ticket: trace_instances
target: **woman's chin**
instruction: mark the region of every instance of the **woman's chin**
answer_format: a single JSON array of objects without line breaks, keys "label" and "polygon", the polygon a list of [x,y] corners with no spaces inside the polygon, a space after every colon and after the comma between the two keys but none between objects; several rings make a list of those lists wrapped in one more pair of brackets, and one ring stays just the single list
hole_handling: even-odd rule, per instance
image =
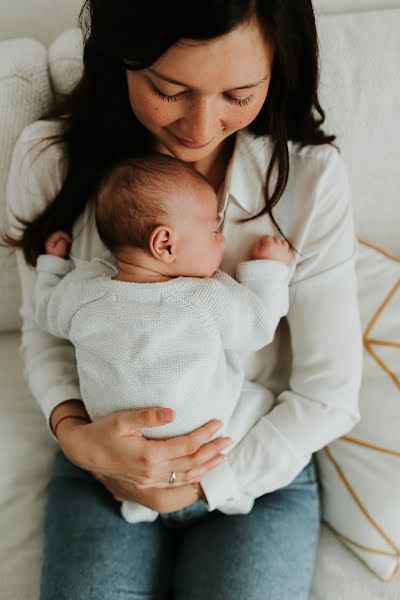
[{"label": "woman's chin", "polygon": [[180,143],[176,137],[172,134],[168,134],[168,139],[159,140],[157,146],[157,151],[171,155],[180,160],[191,163],[200,161],[210,156],[210,154],[216,149],[217,143],[212,142],[200,148],[189,148]]}]

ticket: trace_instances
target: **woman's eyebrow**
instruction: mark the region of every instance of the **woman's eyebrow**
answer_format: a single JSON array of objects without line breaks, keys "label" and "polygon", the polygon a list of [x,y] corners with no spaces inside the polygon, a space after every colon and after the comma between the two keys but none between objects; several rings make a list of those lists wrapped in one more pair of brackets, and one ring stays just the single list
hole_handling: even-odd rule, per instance
[{"label": "woman's eyebrow", "polygon": [[[173,84],[185,87],[193,87],[189,85],[189,84],[175,80],[171,78],[165,76],[151,68],[147,68],[147,72],[148,71],[157,77],[163,80]],[[258,86],[262,81],[269,79],[269,74],[259,81],[250,83],[245,85],[234,88],[229,88],[229,90],[235,90],[246,89]]]}]

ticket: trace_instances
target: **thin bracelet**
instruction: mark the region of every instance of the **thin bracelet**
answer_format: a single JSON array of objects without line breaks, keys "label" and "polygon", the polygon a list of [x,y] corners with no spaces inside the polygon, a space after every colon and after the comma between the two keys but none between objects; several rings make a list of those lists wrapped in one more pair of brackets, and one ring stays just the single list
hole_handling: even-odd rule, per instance
[{"label": "thin bracelet", "polygon": [[71,418],[82,420],[88,423],[90,422],[90,419],[87,417],[85,417],[77,415],[67,415],[59,419],[53,429],[54,436],[57,437],[56,435],[57,429],[61,422],[66,419]]}]

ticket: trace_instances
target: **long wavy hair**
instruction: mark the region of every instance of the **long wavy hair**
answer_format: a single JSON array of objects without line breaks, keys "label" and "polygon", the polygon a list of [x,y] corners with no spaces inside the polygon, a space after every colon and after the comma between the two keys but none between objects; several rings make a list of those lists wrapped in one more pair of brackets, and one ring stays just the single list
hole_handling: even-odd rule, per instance
[{"label": "long wavy hair", "polygon": [[[302,146],[332,143],[336,137],[326,135],[321,128],[326,117],[318,99],[318,41],[312,0],[179,0],[134,2],[130,0],[86,0],[79,16],[79,24],[84,36],[83,74],[77,85],[47,117],[61,121],[60,135],[48,139],[50,143],[63,143],[67,159],[67,171],[61,190],[43,212],[30,222],[20,219],[22,235],[17,239],[9,235],[5,239],[9,246],[21,248],[28,264],[35,266],[38,255],[44,251],[45,240],[52,232],[61,229],[71,234],[73,225],[84,209],[101,173],[120,157],[140,155],[151,150],[152,136],[134,115],[129,102],[124,58],[141,70],[149,66],[179,39],[208,40],[227,33],[256,16],[274,50],[273,70],[267,100],[248,129],[257,136],[269,135],[274,148],[267,170],[265,186],[266,208],[259,214],[268,213],[280,233],[284,235],[271,212],[285,191],[289,174],[288,140],[295,142]],[[275,188],[269,193],[271,176],[276,171]]]}]

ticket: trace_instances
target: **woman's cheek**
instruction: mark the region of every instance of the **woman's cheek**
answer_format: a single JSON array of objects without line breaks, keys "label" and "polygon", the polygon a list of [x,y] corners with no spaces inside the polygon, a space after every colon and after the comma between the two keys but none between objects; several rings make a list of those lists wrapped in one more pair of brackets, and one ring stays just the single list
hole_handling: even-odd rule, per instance
[{"label": "woman's cheek", "polygon": [[265,97],[261,97],[255,105],[246,106],[245,109],[244,114],[242,114],[242,123],[241,127],[244,127],[251,123],[257,116],[261,109],[264,103],[265,99]]},{"label": "woman's cheek", "polygon": [[161,101],[149,94],[131,93],[130,91],[129,98],[132,110],[141,123],[150,130],[156,129],[169,124],[173,119],[170,114],[174,112],[170,107],[160,104]]}]

